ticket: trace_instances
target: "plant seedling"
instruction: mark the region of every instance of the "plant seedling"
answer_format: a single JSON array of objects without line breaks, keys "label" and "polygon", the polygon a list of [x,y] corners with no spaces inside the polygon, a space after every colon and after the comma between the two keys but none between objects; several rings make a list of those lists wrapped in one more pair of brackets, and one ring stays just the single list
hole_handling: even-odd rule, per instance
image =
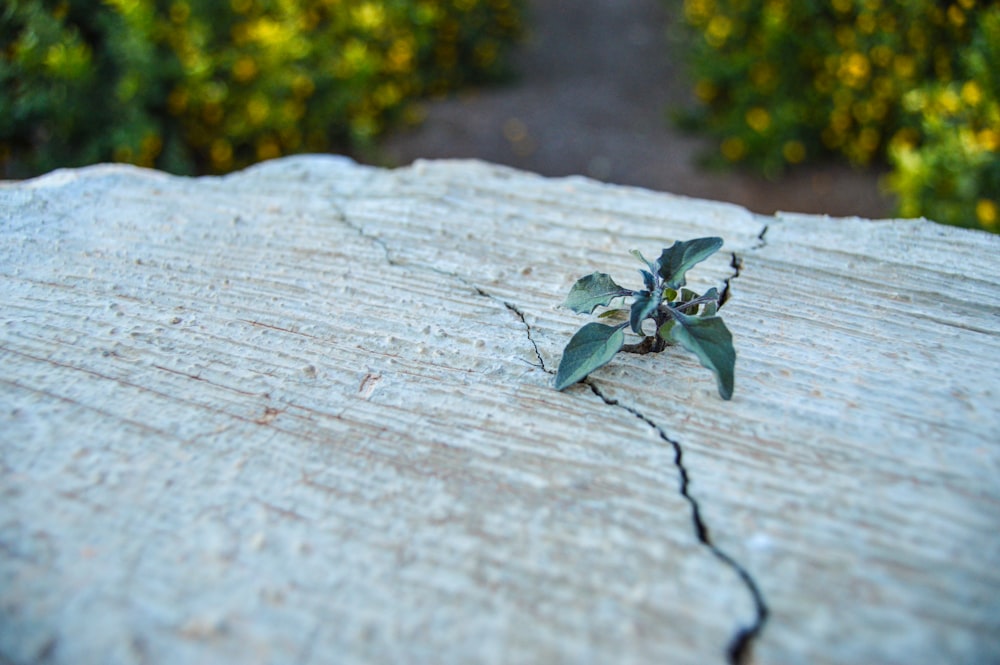
[{"label": "plant seedling", "polygon": [[[641,353],[660,352],[668,345],[678,343],[698,357],[702,365],[714,373],[720,396],[727,401],[733,393],[735,354],[731,334],[717,313],[721,301],[717,288],[711,288],[703,296],[685,288],[687,271],[719,250],[723,244],[722,238],[708,237],[676,242],[670,247],[663,249],[660,258],[649,262],[636,250],[631,251],[648,269],[640,269],[645,289],[635,291],[618,286],[608,274],[595,272],[575,282],[563,305],[578,313],[592,314],[597,307],[606,307],[619,298],[632,298],[630,308],[608,309],[599,318],[626,319],[614,325],[592,322],[585,325],[572,337],[564,350],[555,381],[555,389],[561,390],[586,378],[589,374],[608,363],[618,351]],[[638,344],[625,345],[625,327],[643,338]],[[648,318],[655,323],[653,335],[644,333],[643,324]]]}]

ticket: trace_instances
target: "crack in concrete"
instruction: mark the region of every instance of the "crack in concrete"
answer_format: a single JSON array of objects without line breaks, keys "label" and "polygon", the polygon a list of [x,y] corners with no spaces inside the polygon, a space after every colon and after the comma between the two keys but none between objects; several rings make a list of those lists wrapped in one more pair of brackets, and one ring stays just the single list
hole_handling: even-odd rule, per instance
[{"label": "crack in concrete", "polygon": [[[742,257],[735,252],[731,252],[731,257],[730,266],[734,272],[732,275],[724,280],[724,285],[721,291],[719,299],[719,309],[730,299],[730,289],[731,281],[739,277],[743,268],[743,262]],[[765,238],[770,226],[766,223],[763,223],[763,227],[757,238],[757,243],[750,247],[747,251],[755,251],[766,246],[767,242]]]},{"label": "crack in concrete", "polygon": [[699,542],[710,550],[715,557],[737,574],[750,593],[755,607],[755,619],[750,625],[740,627],[727,646],[728,661],[733,665],[742,665],[749,656],[753,640],[761,633],[766,623],[769,611],[759,587],[748,571],[731,556],[713,543],[708,527],[701,514],[700,505],[690,492],[690,476],[683,460],[683,450],[679,442],[672,438],[654,421],[640,411],[604,394],[594,381],[588,378],[583,381],[596,396],[609,406],[623,409],[640,420],[654,431],[662,440],[670,445],[674,451],[674,463],[680,479],[679,493],[690,505],[694,531]]},{"label": "crack in concrete", "polygon": [[[755,608],[755,617],[751,624],[739,627],[727,646],[727,658],[730,665],[742,665],[748,660],[754,640],[762,633],[769,616],[769,609],[756,581],[746,568],[714,543],[698,502],[690,492],[690,476],[684,461],[683,449],[678,441],[672,438],[653,420],[637,409],[605,395],[593,379],[588,377],[583,383],[607,405],[625,410],[651,428],[661,440],[669,444],[674,451],[674,463],[680,479],[679,493],[690,505],[693,527],[698,541],[704,546],[722,563],[736,573],[750,594]],[[730,267],[735,271],[725,280],[719,303],[720,308],[729,299],[731,282],[740,277],[743,267],[742,257],[732,251]],[[767,245],[765,237],[770,227],[765,221],[755,243],[748,251],[755,251]]]},{"label": "crack in concrete", "polygon": [[[754,620],[748,625],[740,626],[730,640],[726,650],[728,662],[732,665],[743,665],[750,656],[753,641],[761,634],[768,620],[769,609],[756,582],[747,569],[714,543],[698,502],[690,492],[690,475],[684,463],[683,449],[678,441],[670,437],[657,423],[637,409],[607,396],[592,379],[588,378],[582,382],[600,399],[607,405],[625,410],[651,428],[661,440],[670,445],[674,452],[674,464],[679,476],[679,492],[690,507],[693,526],[698,541],[739,577],[751,596],[755,610]],[[548,374],[555,374],[554,370],[547,368],[538,346],[534,339],[532,329],[521,309],[515,304],[490,293],[461,275],[430,266],[405,264],[394,257],[388,245],[382,238],[373,235],[349,221],[344,211],[338,210],[338,216],[343,224],[382,249],[389,266],[411,265],[455,280],[473,290],[477,295],[494,301],[516,316],[525,328],[525,332],[538,362],[536,366]],[[725,279],[719,302],[720,308],[729,299],[731,282],[742,274],[743,260],[736,252],[732,252],[730,266],[734,271],[731,276]],[[766,245],[765,236],[769,227],[766,222],[757,237],[759,242],[748,250],[753,251]]]},{"label": "crack in concrete", "polygon": [[524,326],[526,331],[526,335],[533,348],[534,353],[538,361],[537,365],[529,363],[550,374],[554,374],[554,371],[547,369],[543,358],[533,336],[531,327],[522,311],[513,303],[502,299],[488,292],[476,285],[467,282],[463,277],[456,275],[449,275],[456,279],[474,288],[478,295],[503,304],[507,310],[513,313],[521,322]]},{"label": "crack in concrete", "polygon": [[380,237],[368,233],[362,228],[350,222],[345,212],[337,207],[336,212],[340,222],[363,238],[378,246],[383,251],[387,264],[394,267],[409,266],[429,271],[439,275],[453,279],[474,291],[479,296],[487,298],[504,306],[505,309],[515,315],[525,328],[527,337],[538,363],[527,363],[533,367],[537,367],[549,374],[555,373],[546,368],[544,360],[533,337],[532,330],[523,313],[518,306],[495,295],[490,293],[461,275],[432,266],[404,263],[395,258],[387,243]]}]

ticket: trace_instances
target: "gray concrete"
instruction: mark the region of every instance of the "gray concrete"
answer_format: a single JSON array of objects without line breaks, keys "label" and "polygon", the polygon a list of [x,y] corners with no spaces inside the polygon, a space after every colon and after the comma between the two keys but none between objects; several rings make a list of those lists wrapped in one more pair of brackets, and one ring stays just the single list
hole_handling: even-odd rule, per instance
[{"label": "gray concrete", "polygon": [[[738,207],[575,179],[553,180],[476,162],[423,163],[396,172],[370,169],[327,156],[272,161],[224,178],[183,179],[125,166],[96,166],[0,187],[0,663],[226,663],[575,663],[721,664],[734,644],[744,644],[742,663],[1000,663],[1000,415],[1000,282],[994,269],[1000,237],[923,222],[756,216]],[[575,278],[602,269],[629,287],[640,280],[630,248],[652,255],[670,242],[711,234],[724,236],[725,249],[688,274],[693,288],[730,287],[723,313],[738,350],[735,395],[723,402],[709,373],[685,352],[620,356],[582,385],[555,392],[551,380],[566,341],[588,319],[559,306]]]}]

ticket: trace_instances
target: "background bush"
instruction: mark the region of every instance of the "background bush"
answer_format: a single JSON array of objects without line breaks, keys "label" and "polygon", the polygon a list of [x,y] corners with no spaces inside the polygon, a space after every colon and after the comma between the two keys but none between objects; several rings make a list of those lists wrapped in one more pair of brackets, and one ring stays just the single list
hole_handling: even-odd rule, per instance
[{"label": "background bush", "polygon": [[[996,128],[998,54],[995,27],[999,3],[970,0],[684,0],[684,15],[697,34],[690,47],[696,94],[705,111],[691,116],[697,128],[716,138],[721,161],[746,164],[771,176],[796,163],[837,155],[861,166],[892,157],[897,170],[890,182],[900,196],[900,213],[911,216],[924,215],[946,222],[995,228],[995,185],[998,149],[989,128]],[[969,146],[970,131],[976,137],[975,148]],[[977,175],[958,176],[968,169]],[[953,170],[939,172],[941,164]]]},{"label": "background bush", "polygon": [[31,175],[59,167],[113,160],[160,168],[177,173],[225,172],[263,159],[304,151],[361,151],[417,97],[504,75],[504,52],[521,30],[522,0],[102,0],[9,0],[0,14],[0,158],[8,177]]},{"label": "background bush", "polygon": [[888,147],[894,172],[890,178],[891,187],[899,196],[901,214],[908,216],[924,215],[929,218],[967,226],[977,226],[993,232],[1000,232],[1000,6],[994,6],[980,15],[970,46],[963,49],[956,80],[946,83],[931,83],[905,94],[903,98],[904,112],[917,131],[897,133]]}]

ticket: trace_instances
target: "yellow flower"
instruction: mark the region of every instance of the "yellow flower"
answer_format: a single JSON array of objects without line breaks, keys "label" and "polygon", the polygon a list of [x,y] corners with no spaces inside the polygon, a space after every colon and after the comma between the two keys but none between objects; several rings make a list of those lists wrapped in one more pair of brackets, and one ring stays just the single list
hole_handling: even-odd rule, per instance
[{"label": "yellow flower", "polygon": [[976,106],[982,101],[982,92],[977,82],[975,81],[968,81],[962,86],[961,93],[962,101],[969,106]]},{"label": "yellow flower", "polygon": [[869,52],[869,56],[876,65],[883,68],[887,67],[891,64],[893,57],[893,53],[891,48],[884,44],[879,44],[871,48]]},{"label": "yellow flower", "polygon": [[260,126],[264,124],[270,114],[270,106],[267,98],[262,95],[256,95],[247,103],[246,108],[247,118],[252,126]]},{"label": "yellow flower", "polygon": [[721,47],[730,35],[733,29],[732,21],[727,16],[721,15],[716,15],[710,20],[705,33],[706,39],[710,45],[716,48]]},{"label": "yellow flower", "polygon": [[693,24],[698,25],[704,23],[715,11],[715,6],[713,0],[685,0],[684,7],[684,12],[687,19]]},{"label": "yellow flower", "polygon": [[782,150],[782,153],[785,159],[789,163],[794,164],[802,162],[806,156],[806,149],[803,143],[797,140],[792,140],[784,143]]},{"label": "yellow flower", "polygon": [[764,133],[771,126],[771,117],[768,111],[760,107],[754,107],[747,111],[745,118],[748,126],[755,131],[759,133]]},{"label": "yellow flower", "polygon": [[948,115],[955,115],[960,110],[961,106],[959,95],[955,93],[955,91],[950,88],[945,90],[938,96],[937,101],[940,108]]},{"label": "yellow flower", "polygon": [[859,30],[865,34],[872,34],[875,30],[877,26],[877,22],[874,15],[868,12],[862,12],[858,17],[856,22]]},{"label": "yellow flower", "polygon": [[997,204],[992,200],[988,199],[979,199],[976,206],[976,215],[977,219],[982,226],[988,230],[995,231],[998,225],[998,219],[1000,215]]},{"label": "yellow flower", "polygon": [[951,5],[947,11],[947,15],[950,22],[957,27],[961,27],[966,21],[965,13],[956,5]]},{"label": "yellow flower", "polygon": [[728,160],[732,162],[738,161],[744,157],[746,152],[746,145],[743,139],[738,137],[729,137],[722,142],[720,149],[724,157]]},{"label": "yellow flower", "polygon": [[997,152],[1000,148],[1000,131],[988,128],[978,132],[977,137],[978,142],[986,151]]},{"label": "yellow flower", "polygon": [[850,87],[858,88],[862,87],[867,80],[870,73],[870,64],[868,59],[863,53],[853,52],[846,55],[841,61],[841,66],[838,72],[838,76]]},{"label": "yellow flower", "polygon": [[718,89],[710,80],[702,79],[696,82],[694,91],[698,99],[704,103],[709,103],[718,95]]},{"label": "yellow flower", "polygon": [[226,139],[218,138],[213,141],[210,150],[210,155],[213,166],[219,170],[224,170],[230,167],[232,163],[232,147]]},{"label": "yellow flower", "polygon": [[858,146],[864,155],[871,155],[879,145],[881,138],[880,132],[872,127],[866,127],[858,134]]},{"label": "yellow flower", "polygon": [[281,156],[281,149],[279,144],[272,137],[263,137],[257,141],[256,148],[256,152],[258,160],[263,161]]},{"label": "yellow flower", "polygon": [[403,72],[408,71],[413,64],[415,52],[415,46],[412,39],[405,39],[401,38],[394,41],[387,54],[387,61],[390,71]]},{"label": "yellow flower", "polygon": [[263,17],[247,25],[247,37],[265,47],[269,46],[274,47],[289,41],[292,38],[291,29],[271,19]]},{"label": "yellow flower", "polygon": [[232,69],[235,80],[242,83],[246,83],[255,77],[258,71],[258,67],[252,57],[245,55],[237,59]]},{"label": "yellow flower", "polygon": [[361,5],[354,10],[353,14],[353,18],[356,24],[361,28],[374,31],[381,27],[385,20],[385,11],[379,3],[369,2]]},{"label": "yellow flower", "polygon": [[291,85],[293,94],[297,99],[303,99],[311,97],[315,90],[315,84],[311,78],[305,74],[297,74],[294,78]]},{"label": "yellow flower", "polygon": [[893,68],[896,75],[901,78],[906,79],[912,78],[916,70],[916,63],[912,56],[899,54],[893,58]]}]

